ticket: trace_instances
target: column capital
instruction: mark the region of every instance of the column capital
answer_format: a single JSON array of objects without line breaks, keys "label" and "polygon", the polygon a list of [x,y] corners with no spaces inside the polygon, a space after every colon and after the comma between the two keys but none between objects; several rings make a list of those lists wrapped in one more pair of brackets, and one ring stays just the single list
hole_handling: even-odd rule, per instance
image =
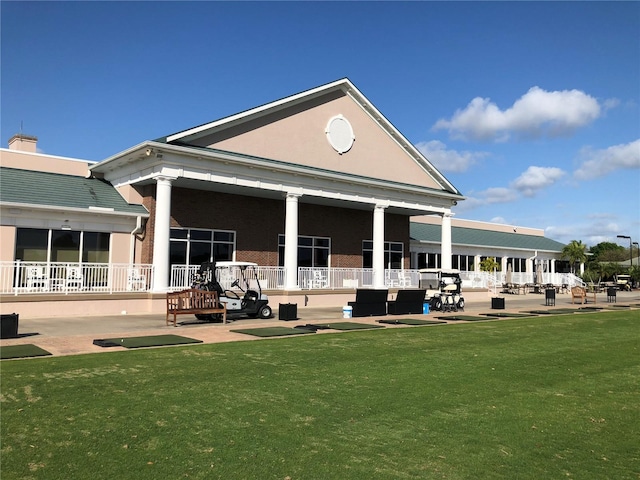
[{"label": "column capital", "polygon": [[177,180],[178,177],[171,176],[167,175],[158,175],[152,178],[158,183],[170,184],[174,181]]},{"label": "column capital", "polygon": [[441,215],[444,219],[446,217],[450,218],[456,215],[455,214],[450,211],[446,211],[441,214]]}]

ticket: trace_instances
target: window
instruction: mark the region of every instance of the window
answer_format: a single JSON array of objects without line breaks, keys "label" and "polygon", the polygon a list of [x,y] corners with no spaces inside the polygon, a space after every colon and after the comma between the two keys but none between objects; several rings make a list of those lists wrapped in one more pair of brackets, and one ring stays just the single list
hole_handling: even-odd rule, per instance
[{"label": "window", "polygon": [[526,259],[524,258],[509,258],[507,261],[507,265],[511,265],[513,273],[514,272],[526,272]]},{"label": "window", "polygon": [[88,232],[65,230],[58,230],[23,228],[17,228],[16,241],[15,259],[27,262],[102,263],[108,263],[109,255],[110,233],[102,232]]},{"label": "window", "polygon": [[235,250],[235,232],[229,231],[182,228],[171,228],[170,235],[170,265],[200,265],[205,262],[212,261],[229,261],[233,260],[233,254]]},{"label": "window", "polygon": [[[403,258],[404,244],[400,242],[384,242],[384,261],[385,269],[403,269]],[[363,268],[373,268],[373,242],[366,239],[363,243],[363,250],[362,254],[363,258]]]},{"label": "window", "polygon": [[[322,237],[298,236],[298,267],[321,267],[325,268],[329,266],[329,262],[331,242],[330,238]],[[278,235],[279,266],[284,266],[285,235]]]},{"label": "window", "polygon": [[452,255],[452,268],[457,269],[461,271],[474,271],[474,256],[460,255]]}]

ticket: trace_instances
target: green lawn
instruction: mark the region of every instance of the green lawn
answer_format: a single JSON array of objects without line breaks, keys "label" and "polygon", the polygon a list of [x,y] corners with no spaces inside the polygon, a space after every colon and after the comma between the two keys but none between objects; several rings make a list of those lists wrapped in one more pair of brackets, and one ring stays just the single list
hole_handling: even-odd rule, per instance
[{"label": "green lawn", "polygon": [[402,328],[392,326],[378,330],[311,335],[233,343],[112,352],[90,355],[3,361],[1,367],[1,479],[257,479],[504,479],[638,479],[640,475],[640,319],[637,310],[502,320],[481,323]]}]

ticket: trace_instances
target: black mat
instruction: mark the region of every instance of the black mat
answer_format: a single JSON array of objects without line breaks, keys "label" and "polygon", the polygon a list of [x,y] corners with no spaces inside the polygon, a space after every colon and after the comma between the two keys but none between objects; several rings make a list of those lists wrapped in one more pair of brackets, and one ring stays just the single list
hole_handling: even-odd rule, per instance
[{"label": "black mat", "polygon": [[49,356],[53,354],[43,349],[32,344],[25,344],[23,345],[18,345],[4,346],[0,348],[0,359],[9,359],[24,358],[44,356]]},{"label": "black mat", "polygon": [[435,318],[450,321],[481,321],[494,320],[498,318],[496,317],[478,316],[464,315],[451,315],[447,316],[439,316]]},{"label": "black mat", "polygon": [[315,333],[315,330],[309,329],[302,327],[293,327],[295,328],[287,327],[275,326],[273,327],[250,328],[244,329],[235,329],[230,331],[232,332],[261,337],[268,337],[285,336],[306,334]]},{"label": "black mat", "polygon": [[188,344],[201,343],[203,341],[176,335],[157,335],[155,336],[130,337],[103,339],[95,339],[92,344],[103,347],[113,347],[117,346],[129,349],[136,348],[163,346]]},{"label": "black mat", "polygon": [[333,322],[335,323],[317,324],[311,324],[314,326],[320,328],[325,328],[329,329],[346,331],[349,330],[372,329],[381,328],[385,327],[381,325],[375,325],[367,324],[352,322]]},{"label": "black mat", "polygon": [[382,320],[378,320],[379,323],[391,325],[407,325],[418,326],[425,325],[444,324],[448,323],[446,321],[432,320],[408,319],[386,319]]},{"label": "black mat", "polygon": [[492,317],[505,318],[521,318],[534,316],[537,314],[529,313],[515,313],[503,312],[497,313],[499,312],[494,312],[492,313],[481,313],[480,315]]}]

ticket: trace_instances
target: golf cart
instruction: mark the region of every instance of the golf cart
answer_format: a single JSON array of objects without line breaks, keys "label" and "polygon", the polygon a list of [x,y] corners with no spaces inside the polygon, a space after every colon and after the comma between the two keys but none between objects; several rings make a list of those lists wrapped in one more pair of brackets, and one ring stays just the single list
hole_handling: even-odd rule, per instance
[{"label": "golf cart", "polygon": [[[243,317],[268,319],[272,316],[272,310],[268,303],[268,296],[262,292],[256,269],[257,264],[249,262],[240,262],[223,261],[219,262],[206,262],[201,265],[193,280],[193,288],[199,288],[218,292],[219,301],[227,306],[227,319],[235,319]],[[195,315],[199,320],[219,320],[213,315]]]},{"label": "golf cart", "polygon": [[419,270],[420,276],[420,288],[426,288],[426,298],[429,302],[431,310],[440,311],[453,311],[464,310],[465,301],[461,293],[461,286],[462,282],[459,270],[447,270],[441,269],[429,268]]},{"label": "golf cart", "polygon": [[616,285],[619,291],[630,291],[632,287],[632,280],[630,275],[622,274],[616,276]]}]

